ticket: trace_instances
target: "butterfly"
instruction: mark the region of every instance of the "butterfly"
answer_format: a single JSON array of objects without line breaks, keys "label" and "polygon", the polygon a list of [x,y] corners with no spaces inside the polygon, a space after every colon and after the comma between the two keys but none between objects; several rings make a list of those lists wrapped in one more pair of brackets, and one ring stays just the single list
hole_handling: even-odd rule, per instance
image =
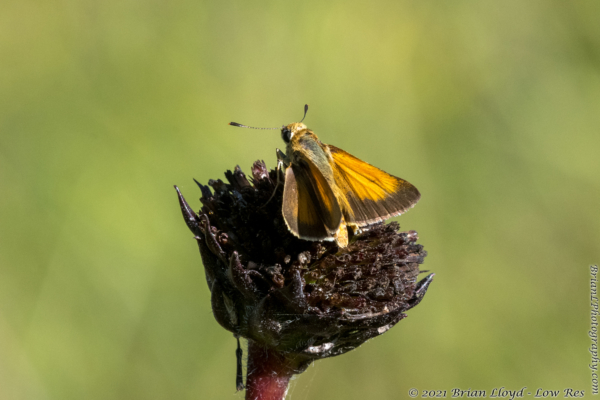
[{"label": "butterfly", "polygon": [[[280,129],[282,138],[286,145],[286,154],[277,149],[278,171],[283,171],[284,181],[282,208],[283,217],[290,232],[301,239],[314,241],[327,240],[335,240],[339,247],[346,247],[349,241],[348,234],[348,226],[355,233],[370,225],[376,224],[403,213],[414,206],[420,198],[420,194],[416,187],[404,180],[389,174],[353,156],[340,148],[321,142],[315,134],[304,123],[300,122],[294,123],[278,128],[253,128],[257,129]],[[232,122],[229,125],[251,128],[251,127]],[[308,109],[305,104],[304,117]]]}]

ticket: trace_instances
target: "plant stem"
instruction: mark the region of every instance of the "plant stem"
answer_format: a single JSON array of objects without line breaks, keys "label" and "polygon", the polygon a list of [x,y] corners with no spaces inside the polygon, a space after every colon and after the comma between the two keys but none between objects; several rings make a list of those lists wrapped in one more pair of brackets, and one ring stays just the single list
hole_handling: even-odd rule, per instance
[{"label": "plant stem", "polygon": [[290,378],[293,376],[293,370],[290,366],[288,361],[280,354],[270,349],[261,346],[252,340],[248,340],[248,359],[246,387],[246,400],[281,400],[285,397]]}]

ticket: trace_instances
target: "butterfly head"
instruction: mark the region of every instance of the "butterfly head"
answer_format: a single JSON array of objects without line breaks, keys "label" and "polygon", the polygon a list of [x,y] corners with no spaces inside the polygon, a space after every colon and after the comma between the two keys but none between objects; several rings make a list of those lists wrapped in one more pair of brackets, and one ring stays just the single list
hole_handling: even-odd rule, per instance
[{"label": "butterfly head", "polygon": [[295,134],[296,134],[302,131],[307,130],[307,126],[300,122],[298,123],[292,123],[288,125],[281,128],[281,135],[283,140],[286,144],[290,142]]}]

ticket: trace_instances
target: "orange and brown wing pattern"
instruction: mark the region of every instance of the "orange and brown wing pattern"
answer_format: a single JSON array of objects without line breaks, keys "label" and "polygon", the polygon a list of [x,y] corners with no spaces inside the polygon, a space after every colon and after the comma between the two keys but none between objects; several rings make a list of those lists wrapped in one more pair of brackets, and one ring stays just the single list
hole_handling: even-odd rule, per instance
[{"label": "orange and brown wing pattern", "polygon": [[359,226],[363,226],[373,224],[403,213],[416,204],[420,198],[420,193],[413,185],[406,181],[391,175],[361,160],[334,146],[328,145],[334,161],[333,169],[335,180],[340,190],[345,194],[351,209],[344,212],[346,220]]},{"label": "orange and brown wing pattern", "polygon": [[319,170],[310,161],[305,159],[301,165],[293,165],[287,168],[285,181],[282,212],[287,225],[291,232],[296,236],[306,240],[332,240],[335,233],[339,228],[342,218],[342,212],[330,186]]}]

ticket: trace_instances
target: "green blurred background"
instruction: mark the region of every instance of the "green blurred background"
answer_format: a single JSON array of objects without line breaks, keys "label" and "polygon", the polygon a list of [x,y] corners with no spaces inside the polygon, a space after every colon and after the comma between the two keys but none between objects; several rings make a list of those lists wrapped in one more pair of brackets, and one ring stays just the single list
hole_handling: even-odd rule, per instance
[{"label": "green blurred background", "polygon": [[0,10],[0,399],[200,399],[243,398],[234,392],[235,340],[212,317],[204,274],[195,242],[183,222],[172,185],[177,183],[195,208],[199,208],[199,191],[191,178],[206,182],[238,164],[247,172],[254,159],[275,166],[275,147],[284,148],[278,132],[241,130],[226,126],[230,120],[266,128],[300,120],[304,103],[312,105],[305,122],[324,140],[415,184],[423,194],[418,206],[399,219],[403,230],[416,229],[429,254],[423,267],[437,274],[424,301],[391,331],[344,356],[318,362],[292,382],[290,399],[404,399],[409,388],[427,389],[572,388],[589,391],[589,264],[599,262],[600,148],[600,3],[595,1],[413,1],[347,1],[249,2],[182,0],[166,1],[3,0]]}]

